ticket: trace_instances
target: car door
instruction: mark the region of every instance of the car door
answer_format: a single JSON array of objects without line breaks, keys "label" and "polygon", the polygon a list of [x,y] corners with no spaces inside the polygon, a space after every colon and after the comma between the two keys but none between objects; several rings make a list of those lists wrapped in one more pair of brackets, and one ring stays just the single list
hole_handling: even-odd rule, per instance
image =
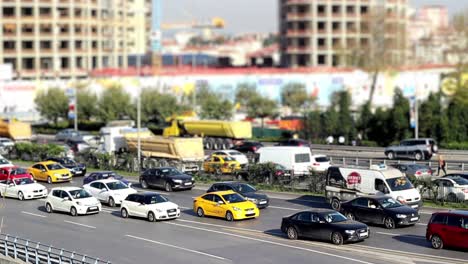
[{"label": "car door", "polygon": [[396,147],[396,151],[395,151],[397,155],[397,156],[402,157],[406,157],[407,155],[407,151],[408,141],[402,141],[399,146]]},{"label": "car door", "polygon": [[61,208],[63,208],[63,211],[68,212],[69,212],[72,206],[73,202],[72,198],[69,194],[69,193],[63,190],[61,192]]},{"label": "car door", "polygon": [[15,184],[14,179],[10,179],[6,181],[6,187],[5,196],[8,197],[12,197],[17,198],[18,194],[17,196],[18,190],[18,186]]},{"label": "car door", "polygon": [[142,217],[146,217],[147,215],[147,206],[144,201],[145,197],[140,195],[136,195],[138,196],[134,196],[134,201],[131,202],[133,206],[134,210],[133,213],[134,211],[135,216]]},{"label": "car door", "polygon": [[315,223],[312,223],[312,214],[309,212],[302,212],[296,217],[298,218],[293,221],[295,221],[295,225],[298,229],[299,234],[305,237],[312,238],[318,238],[320,235],[317,226],[314,226]]},{"label": "car door", "polygon": [[39,171],[40,179],[44,181],[46,181],[48,177],[48,171],[45,165],[41,164],[39,164]]},{"label": "car door", "polygon": [[373,199],[368,199],[369,204],[367,210],[367,217],[368,221],[372,223],[379,224],[383,223],[383,219],[384,219],[386,215],[384,210],[383,208],[377,200]]},{"label": "car door", "polygon": [[200,201],[202,206],[201,206],[204,211],[206,215],[211,215],[211,216],[215,215],[214,203],[213,198],[214,200],[214,195],[212,194],[206,194],[208,195],[204,195]]},{"label": "car door", "polygon": [[40,164],[36,164],[31,167],[31,171],[34,179],[39,180],[44,180],[42,179],[41,178],[41,174],[40,176],[41,171],[40,167],[42,166]]},{"label": "car door", "polygon": [[7,179],[9,174],[7,169],[0,169],[0,181],[5,180]]},{"label": "car door", "polygon": [[100,195],[100,194],[102,187],[101,188],[102,184],[101,182],[93,182],[89,184],[89,188],[88,190],[91,194],[93,196],[99,200],[101,200]]},{"label": "car door", "polygon": [[464,216],[463,219],[463,224],[462,229],[460,233],[461,244],[458,246],[464,246],[464,248],[468,248],[468,217],[466,216]]},{"label": "car door", "polygon": [[447,222],[445,236],[450,239],[443,240],[447,245],[448,246],[462,246],[463,241],[462,236],[463,238],[462,234],[467,230],[463,228],[463,217],[459,215],[453,215],[451,214],[447,215]]},{"label": "car door", "polygon": [[63,211],[63,209],[61,207],[61,190],[54,190],[53,189],[52,194],[48,199],[51,204],[52,208],[57,211]]},{"label": "car door", "polygon": [[360,197],[362,198],[358,198],[353,201],[352,204],[354,211],[354,216],[360,221],[366,222],[367,220],[367,212],[366,210],[368,206],[368,202],[366,198]]},{"label": "car door", "polygon": [[159,180],[161,172],[157,169],[152,169],[154,170],[151,170],[148,177],[149,179],[149,184],[153,186],[159,186],[160,181]]},{"label": "car door", "polygon": [[215,215],[220,216],[225,216],[227,211],[227,206],[225,202],[220,196],[215,194],[213,197],[213,211]]},{"label": "car door", "polygon": [[99,199],[106,202],[108,201],[110,195],[110,191],[106,184],[101,182],[100,184],[100,188],[101,188],[98,194]]}]

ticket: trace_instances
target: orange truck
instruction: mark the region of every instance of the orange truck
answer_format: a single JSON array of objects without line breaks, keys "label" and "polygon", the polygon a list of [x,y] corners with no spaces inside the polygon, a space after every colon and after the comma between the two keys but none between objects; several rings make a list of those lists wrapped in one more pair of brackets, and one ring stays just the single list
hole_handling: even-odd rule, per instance
[{"label": "orange truck", "polygon": [[31,140],[32,134],[31,125],[27,123],[21,122],[20,121],[4,119],[5,120],[0,120],[0,137],[6,137],[11,139],[15,141],[27,141]]}]

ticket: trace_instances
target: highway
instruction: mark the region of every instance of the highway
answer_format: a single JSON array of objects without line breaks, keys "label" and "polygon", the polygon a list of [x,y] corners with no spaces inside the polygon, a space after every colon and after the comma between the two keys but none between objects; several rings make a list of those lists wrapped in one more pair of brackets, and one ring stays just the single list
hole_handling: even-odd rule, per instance
[{"label": "highway", "polygon": [[[3,219],[2,233],[10,234],[90,255],[116,263],[299,263],[363,263],[367,264],[390,263],[468,263],[468,253],[454,249],[434,250],[425,239],[425,229],[431,213],[429,209],[422,209],[421,222],[414,226],[390,230],[377,226],[371,226],[371,237],[364,242],[335,246],[327,242],[313,241],[289,241],[279,230],[282,216],[313,207],[326,207],[323,198],[288,194],[269,193],[271,206],[262,210],[259,219],[233,222],[227,222],[222,219],[208,218],[198,218],[192,211],[193,198],[203,193],[206,188],[201,186],[192,190],[169,193],[159,191],[181,207],[182,216],[177,220],[152,223],[136,218],[124,219],[120,217],[119,209],[104,206],[101,214],[75,217],[60,213],[46,214],[43,200],[23,201],[5,199],[1,201],[0,215]],[[81,186],[82,177],[77,177],[71,184],[75,186]],[[49,188],[67,184],[45,185]]]}]

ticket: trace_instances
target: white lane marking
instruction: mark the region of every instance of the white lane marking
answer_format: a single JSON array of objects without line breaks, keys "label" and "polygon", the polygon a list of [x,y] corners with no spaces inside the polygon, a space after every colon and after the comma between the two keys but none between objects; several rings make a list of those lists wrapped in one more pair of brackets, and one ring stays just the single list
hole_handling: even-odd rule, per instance
[{"label": "white lane marking", "polygon": [[126,234],[126,237],[134,238],[135,239],[144,241],[152,243],[169,247],[178,249],[197,254],[202,255],[213,258],[221,260],[229,260],[225,258],[219,256],[213,255],[199,251],[181,247],[165,243],[148,239],[135,236]]},{"label": "white lane marking", "polygon": [[193,208],[181,206],[179,206],[179,208],[186,209],[193,209]]},{"label": "white lane marking", "polygon": [[259,230],[243,228],[226,226],[222,225],[206,223],[199,222],[187,220],[181,219],[180,218],[175,220],[176,221],[191,223],[202,225],[217,227],[231,229],[245,231],[255,232],[259,233],[263,233],[263,231]]},{"label": "white lane marking", "polygon": [[96,229],[96,227],[88,225],[83,224],[70,221],[64,220],[64,222],[71,224],[85,227],[93,229]]},{"label": "white lane marking", "polygon": [[410,237],[416,239],[421,239],[425,240],[425,238],[416,236],[415,235],[405,234],[397,234],[391,233],[379,232],[375,232],[375,233],[384,235],[393,236],[403,236]]},{"label": "white lane marking", "polygon": [[274,206],[270,206],[267,208],[279,209],[283,210],[287,210],[296,211],[304,210],[306,209],[291,208],[282,207]]},{"label": "white lane marking", "polygon": [[42,215],[28,212],[24,211],[21,211],[21,213],[33,216],[44,218],[48,217],[43,215]]},{"label": "white lane marking", "polygon": [[301,247],[284,244],[277,242],[270,241],[263,239],[255,238],[224,232],[198,227],[174,223],[165,222],[163,223],[167,224],[184,227],[198,230],[221,234],[224,235],[255,241],[278,246],[289,248],[306,251],[315,253],[328,256],[334,257],[351,261],[366,264],[373,264],[373,263],[360,260],[343,256],[338,255],[320,251]]},{"label": "white lane marking", "polygon": [[426,225],[428,224],[420,223],[416,223],[416,225],[428,226]]}]

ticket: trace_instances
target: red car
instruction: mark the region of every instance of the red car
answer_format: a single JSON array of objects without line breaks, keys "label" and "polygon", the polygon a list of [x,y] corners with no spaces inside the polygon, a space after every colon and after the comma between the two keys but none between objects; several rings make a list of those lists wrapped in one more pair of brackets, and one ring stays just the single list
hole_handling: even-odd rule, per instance
[{"label": "red car", "polygon": [[454,210],[453,211],[443,212],[438,212],[433,214],[427,226],[426,239],[431,242],[432,247],[436,249],[440,249],[444,247],[451,247],[468,249],[468,211]]},{"label": "red car", "polygon": [[0,168],[0,181],[7,180],[9,177],[10,179],[17,178],[26,178],[24,177],[30,178],[32,179],[31,175],[28,173],[26,169],[21,168],[17,166],[10,166],[8,167],[4,167]]}]

